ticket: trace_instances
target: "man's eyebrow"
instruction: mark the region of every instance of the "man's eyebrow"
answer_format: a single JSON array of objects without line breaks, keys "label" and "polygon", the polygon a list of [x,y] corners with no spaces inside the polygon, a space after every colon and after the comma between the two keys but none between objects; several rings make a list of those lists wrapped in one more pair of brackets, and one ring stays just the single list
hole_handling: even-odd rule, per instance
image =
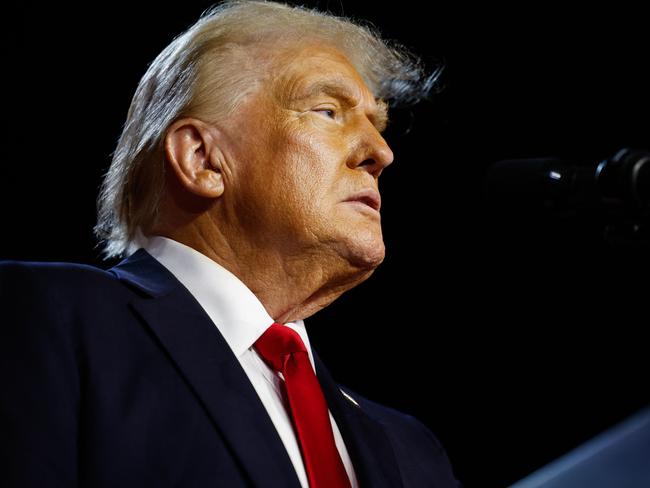
[{"label": "man's eyebrow", "polygon": [[352,89],[345,83],[335,80],[321,80],[308,85],[306,88],[299,91],[294,98],[296,100],[301,100],[313,97],[322,93],[338,98],[340,98],[352,105],[356,102]]},{"label": "man's eyebrow", "polygon": [[[355,106],[358,101],[349,85],[335,80],[321,80],[310,85],[305,89],[300,91],[293,99],[298,100],[308,99],[323,93],[343,101],[350,106]],[[380,99],[375,99],[377,110],[373,113],[369,114],[369,118],[380,133],[386,128],[388,121],[388,106],[386,102]]]}]

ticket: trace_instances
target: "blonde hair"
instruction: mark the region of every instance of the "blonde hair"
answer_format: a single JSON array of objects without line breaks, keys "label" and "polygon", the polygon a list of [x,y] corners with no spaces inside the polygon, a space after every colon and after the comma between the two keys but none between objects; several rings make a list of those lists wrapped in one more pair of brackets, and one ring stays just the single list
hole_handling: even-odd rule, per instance
[{"label": "blonde hair", "polygon": [[158,222],[160,203],[164,188],[165,164],[162,145],[166,130],[174,120],[188,116],[201,116],[216,123],[227,119],[263,79],[268,61],[262,63],[263,56],[254,56],[262,48],[308,41],[335,47],[344,52],[375,96],[395,104],[413,104],[428,94],[437,80],[440,70],[427,77],[417,59],[401,46],[382,40],[372,27],[314,10],[267,1],[235,0],[222,3],[205,12],[197,22],[171,42],[153,61],[140,81],[132,100],[124,127],[101,187],[98,199],[98,219],[94,230],[106,258],[120,257],[133,253],[139,246],[139,239]]}]

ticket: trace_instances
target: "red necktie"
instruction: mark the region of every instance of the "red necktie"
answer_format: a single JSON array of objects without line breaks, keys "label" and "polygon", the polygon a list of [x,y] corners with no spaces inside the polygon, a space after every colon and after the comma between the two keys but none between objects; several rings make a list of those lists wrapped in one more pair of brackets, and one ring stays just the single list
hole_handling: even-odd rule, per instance
[{"label": "red necktie", "polygon": [[271,368],[283,373],[285,387],[290,406],[292,421],[298,436],[302,454],[309,482],[310,488],[349,488],[351,485],[335,443],[327,405],[319,383],[313,369],[305,346],[298,333],[289,327],[279,323],[273,323],[256,342],[255,346],[259,354]]}]

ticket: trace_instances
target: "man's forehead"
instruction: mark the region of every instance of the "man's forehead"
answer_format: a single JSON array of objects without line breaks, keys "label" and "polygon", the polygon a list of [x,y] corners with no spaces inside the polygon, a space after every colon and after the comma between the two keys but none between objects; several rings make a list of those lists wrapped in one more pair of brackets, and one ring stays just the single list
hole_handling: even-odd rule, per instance
[{"label": "man's forehead", "polygon": [[306,47],[295,47],[281,61],[282,66],[281,71],[285,80],[302,88],[317,84],[323,86],[327,83],[342,90],[353,91],[362,87],[364,91],[368,89],[359,73],[343,52],[338,49],[328,46],[308,46]]}]

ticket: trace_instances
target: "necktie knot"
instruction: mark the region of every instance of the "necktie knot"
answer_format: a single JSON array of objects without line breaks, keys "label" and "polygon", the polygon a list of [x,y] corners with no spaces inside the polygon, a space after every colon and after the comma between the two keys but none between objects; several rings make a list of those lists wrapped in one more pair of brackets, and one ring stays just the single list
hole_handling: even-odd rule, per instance
[{"label": "necktie knot", "polygon": [[272,324],[256,342],[254,345],[261,357],[276,371],[283,372],[287,356],[297,352],[308,352],[299,334],[291,328],[285,325],[276,322]]}]

